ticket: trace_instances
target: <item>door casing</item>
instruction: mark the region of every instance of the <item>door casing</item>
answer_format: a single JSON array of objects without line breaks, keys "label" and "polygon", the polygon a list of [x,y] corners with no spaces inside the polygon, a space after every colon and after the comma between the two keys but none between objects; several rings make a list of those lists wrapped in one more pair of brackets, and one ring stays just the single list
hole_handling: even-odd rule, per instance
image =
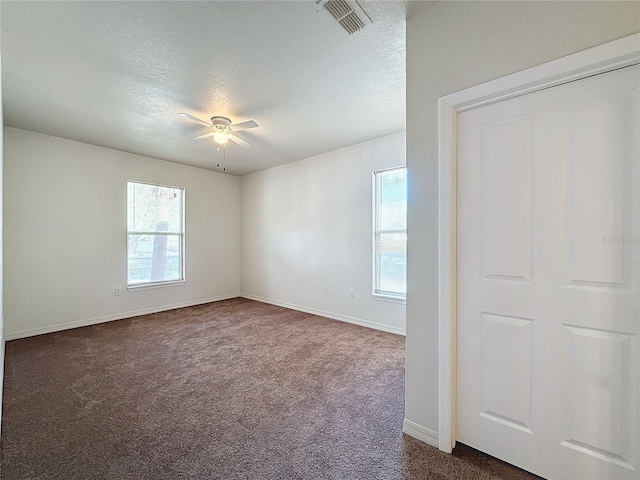
[{"label": "door casing", "polygon": [[439,378],[439,425],[438,444],[441,451],[451,453],[456,441],[456,373],[457,347],[456,328],[457,324],[456,309],[457,300],[456,291],[457,276],[456,253],[456,171],[457,115],[463,111],[603,73],[633,65],[640,64],[640,33],[638,33],[492,81],[439,98],[438,209],[438,248],[439,262],[438,266]]}]

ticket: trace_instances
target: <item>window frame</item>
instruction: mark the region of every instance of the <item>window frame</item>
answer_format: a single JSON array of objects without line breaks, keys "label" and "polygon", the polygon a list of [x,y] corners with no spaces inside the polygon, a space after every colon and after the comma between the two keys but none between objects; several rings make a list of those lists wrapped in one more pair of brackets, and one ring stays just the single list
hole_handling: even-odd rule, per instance
[{"label": "window frame", "polygon": [[[126,219],[127,240],[126,241],[126,274],[127,290],[132,291],[150,289],[170,286],[181,285],[185,283],[185,265],[186,261],[185,254],[185,232],[186,228],[185,213],[185,200],[186,192],[184,187],[173,186],[156,183],[133,180],[127,180],[127,197],[126,204],[127,208]],[[166,280],[148,281],[131,284],[129,282],[129,258],[130,253],[129,238],[130,235],[142,235],[157,236],[161,235],[168,236],[178,236],[180,243],[180,279]],[[138,184],[171,189],[180,191],[180,204],[179,208],[180,216],[180,230],[178,233],[172,232],[155,232],[147,231],[129,230],[129,184]]]},{"label": "window frame", "polygon": [[[379,300],[396,303],[406,304],[406,293],[392,292],[378,289],[380,271],[379,266],[378,247],[378,237],[382,234],[404,233],[405,237],[407,236],[406,221],[404,229],[382,230],[379,229],[379,200],[378,175],[396,170],[407,169],[406,165],[398,166],[372,171],[372,263],[372,291],[371,293],[374,300]],[[405,245],[405,263],[407,254]]]}]

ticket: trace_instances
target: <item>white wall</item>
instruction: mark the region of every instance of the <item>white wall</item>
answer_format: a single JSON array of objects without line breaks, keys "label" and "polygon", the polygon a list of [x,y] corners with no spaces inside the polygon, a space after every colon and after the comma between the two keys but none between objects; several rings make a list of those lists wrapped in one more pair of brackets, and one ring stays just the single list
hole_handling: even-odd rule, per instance
[{"label": "white wall", "polygon": [[[241,177],[242,296],[403,334],[405,327],[405,305],[376,300],[371,297],[372,189],[372,171],[405,165],[405,134],[399,133],[245,176]],[[348,298],[348,289],[355,289],[355,298]],[[326,295],[322,290],[325,285],[329,288]]]},{"label": "white wall", "polygon": [[427,435],[438,431],[438,398],[437,207],[438,189],[437,101],[439,97],[613,40],[640,31],[640,2],[439,2],[407,21],[407,160],[409,183],[408,227],[409,231],[406,369],[406,419],[420,427]]},{"label": "white wall", "polygon": [[[3,122],[2,92],[1,77],[1,66],[0,68],[0,425],[1,427],[2,409],[2,400],[4,363],[5,339],[4,333],[3,306],[3,219],[3,206],[2,202],[3,180],[3,157],[4,133],[2,128]],[[0,431],[0,439],[1,437],[1,429]]]},{"label": "white wall", "polygon": [[[10,339],[175,307],[237,296],[240,290],[239,267],[239,178],[219,173],[12,128],[5,128],[4,151],[4,279],[5,338]],[[182,285],[127,292],[126,245],[126,184],[129,179],[185,188],[185,253],[186,283]],[[122,296],[115,296],[115,287],[122,287]]]}]

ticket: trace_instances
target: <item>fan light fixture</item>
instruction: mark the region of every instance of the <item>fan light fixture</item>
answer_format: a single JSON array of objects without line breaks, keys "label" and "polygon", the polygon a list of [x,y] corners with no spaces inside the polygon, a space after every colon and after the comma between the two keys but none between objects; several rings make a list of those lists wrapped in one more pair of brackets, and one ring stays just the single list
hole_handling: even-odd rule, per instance
[{"label": "fan light fixture", "polygon": [[217,127],[213,137],[214,140],[217,144],[222,145],[226,144],[228,140],[228,136],[229,136],[225,128],[223,128]]},{"label": "fan light fixture", "polygon": [[229,118],[221,116],[215,116],[211,117],[211,122],[204,121],[185,112],[178,114],[188,120],[210,128],[209,132],[199,135],[190,140],[210,138],[213,137],[214,142],[223,147],[229,140],[238,145],[244,147],[249,147],[250,145],[236,135],[236,131],[251,129],[259,126],[254,120],[250,120],[236,124],[232,124]]}]

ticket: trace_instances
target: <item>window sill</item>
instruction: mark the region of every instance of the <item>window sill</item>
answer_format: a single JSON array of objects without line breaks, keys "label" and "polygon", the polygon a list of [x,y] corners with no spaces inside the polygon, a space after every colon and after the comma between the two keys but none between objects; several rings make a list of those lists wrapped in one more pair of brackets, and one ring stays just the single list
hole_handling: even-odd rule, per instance
[{"label": "window sill", "polygon": [[372,296],[374,300],[381,301],[389,302],[391,303],[406,304],[406,297],[407,296],[376,293],[373,293]]},{"label": "window sill", "polygon": [[170,281],[149,283],[129,285],[127,288],[128,291],[146,290],[149,289],[160,288],[170,286],[174,286],[183,285],[185,282],[185,280],[178,280],[174,281]]}]

